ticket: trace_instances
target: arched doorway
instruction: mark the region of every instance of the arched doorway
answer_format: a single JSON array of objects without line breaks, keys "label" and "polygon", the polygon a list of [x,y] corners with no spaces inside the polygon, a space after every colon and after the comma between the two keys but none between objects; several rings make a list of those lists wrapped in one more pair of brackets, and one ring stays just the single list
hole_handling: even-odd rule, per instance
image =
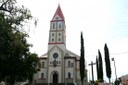
[{"label": "arched doorway", "polygon": [[53,74],[53,78],[51,79],[53,79],[53,83],[58,83],[58,74],[56,72]]}]

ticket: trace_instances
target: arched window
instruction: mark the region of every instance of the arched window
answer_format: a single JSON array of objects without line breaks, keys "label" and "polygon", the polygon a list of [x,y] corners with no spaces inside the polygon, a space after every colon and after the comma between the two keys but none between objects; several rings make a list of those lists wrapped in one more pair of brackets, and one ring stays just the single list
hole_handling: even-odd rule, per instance
[{"label": "arched window", "polygon": [[44,73],[41,73],[41,77],[43,80],[44,76]]},{"label": "arched window", "polygon": [[71,78],[71,74],[72,73],[68,72],[68,78]]},{"label": "arched window", "polygon": [[44,64],[46,63],[42,62],[42,67],[43,69],[45,65]]},{"label": "arched window", "polygon": [[52,36],[54,36],[54,33],[52,33]]},{"label": "arched window", "polygon": [[53,29],[55,29],[55,23],[53,23]]},{"label": "arched window", "polygon": [[71,63],[71,61],[68,61],[68,67],[70,67]]},{"label": "arched window", "polygon": [[60,21],[59,23],[58,26],[59,24],[59,29],[63,28],[62,27],[62,23]]}]

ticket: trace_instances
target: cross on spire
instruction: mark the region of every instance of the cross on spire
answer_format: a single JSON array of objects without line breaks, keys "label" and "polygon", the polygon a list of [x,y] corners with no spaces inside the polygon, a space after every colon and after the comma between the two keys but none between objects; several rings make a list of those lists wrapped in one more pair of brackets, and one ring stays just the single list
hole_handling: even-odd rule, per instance
[{"label": "cross on spire", "polygon": [[58,0],[58,6],[60,4],[60,0]]}]

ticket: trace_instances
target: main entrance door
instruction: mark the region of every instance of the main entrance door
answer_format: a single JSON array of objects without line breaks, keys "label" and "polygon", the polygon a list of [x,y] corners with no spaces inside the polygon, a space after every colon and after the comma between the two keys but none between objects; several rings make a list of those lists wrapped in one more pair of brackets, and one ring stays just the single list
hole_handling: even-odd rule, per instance
[{"label": "main entrance door", "polygon": [[58,75],[59,74],[55,73],[53,75],[53,83],[58,83]]}]

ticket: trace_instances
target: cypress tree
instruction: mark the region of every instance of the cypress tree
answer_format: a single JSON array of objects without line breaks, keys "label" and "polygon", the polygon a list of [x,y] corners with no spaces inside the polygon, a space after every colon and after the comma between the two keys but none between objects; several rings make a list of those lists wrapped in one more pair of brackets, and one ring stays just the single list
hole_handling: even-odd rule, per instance
[{"label": "cypress tree", "polygon": [[111,75],[111,69],[110,64],[111,66],[109,56],[109,50],[107,46],[107,45],[106,43],[104,47],[105,59],[106,70],[106,74],[109,80],[109,84],[110,83]]},{"label": "cypress tree", "polygon": [[97,80],[99,80],[99,64],[97,56],[96,57],[96,66],[97,76]]},{"label": "cypress tree", "polygon": [[81,81],[82,85],[83,85],[83,81],[85,76],[85,65],[84,52],[84,41],[82,31],[81,34],[81,50],[80,63],[80,73]]},{"label": "cypress tree", "polygon": [[98,58],[99,62],[99,66],[98,64],[99,68],[98,70],[99,72],[98,75],[99,73],[99,78],[100,82],[103,82],[104,78],[103,80],[103,70],[102,57],[100,51],[98,49],[98,53],[99,59]]}]

